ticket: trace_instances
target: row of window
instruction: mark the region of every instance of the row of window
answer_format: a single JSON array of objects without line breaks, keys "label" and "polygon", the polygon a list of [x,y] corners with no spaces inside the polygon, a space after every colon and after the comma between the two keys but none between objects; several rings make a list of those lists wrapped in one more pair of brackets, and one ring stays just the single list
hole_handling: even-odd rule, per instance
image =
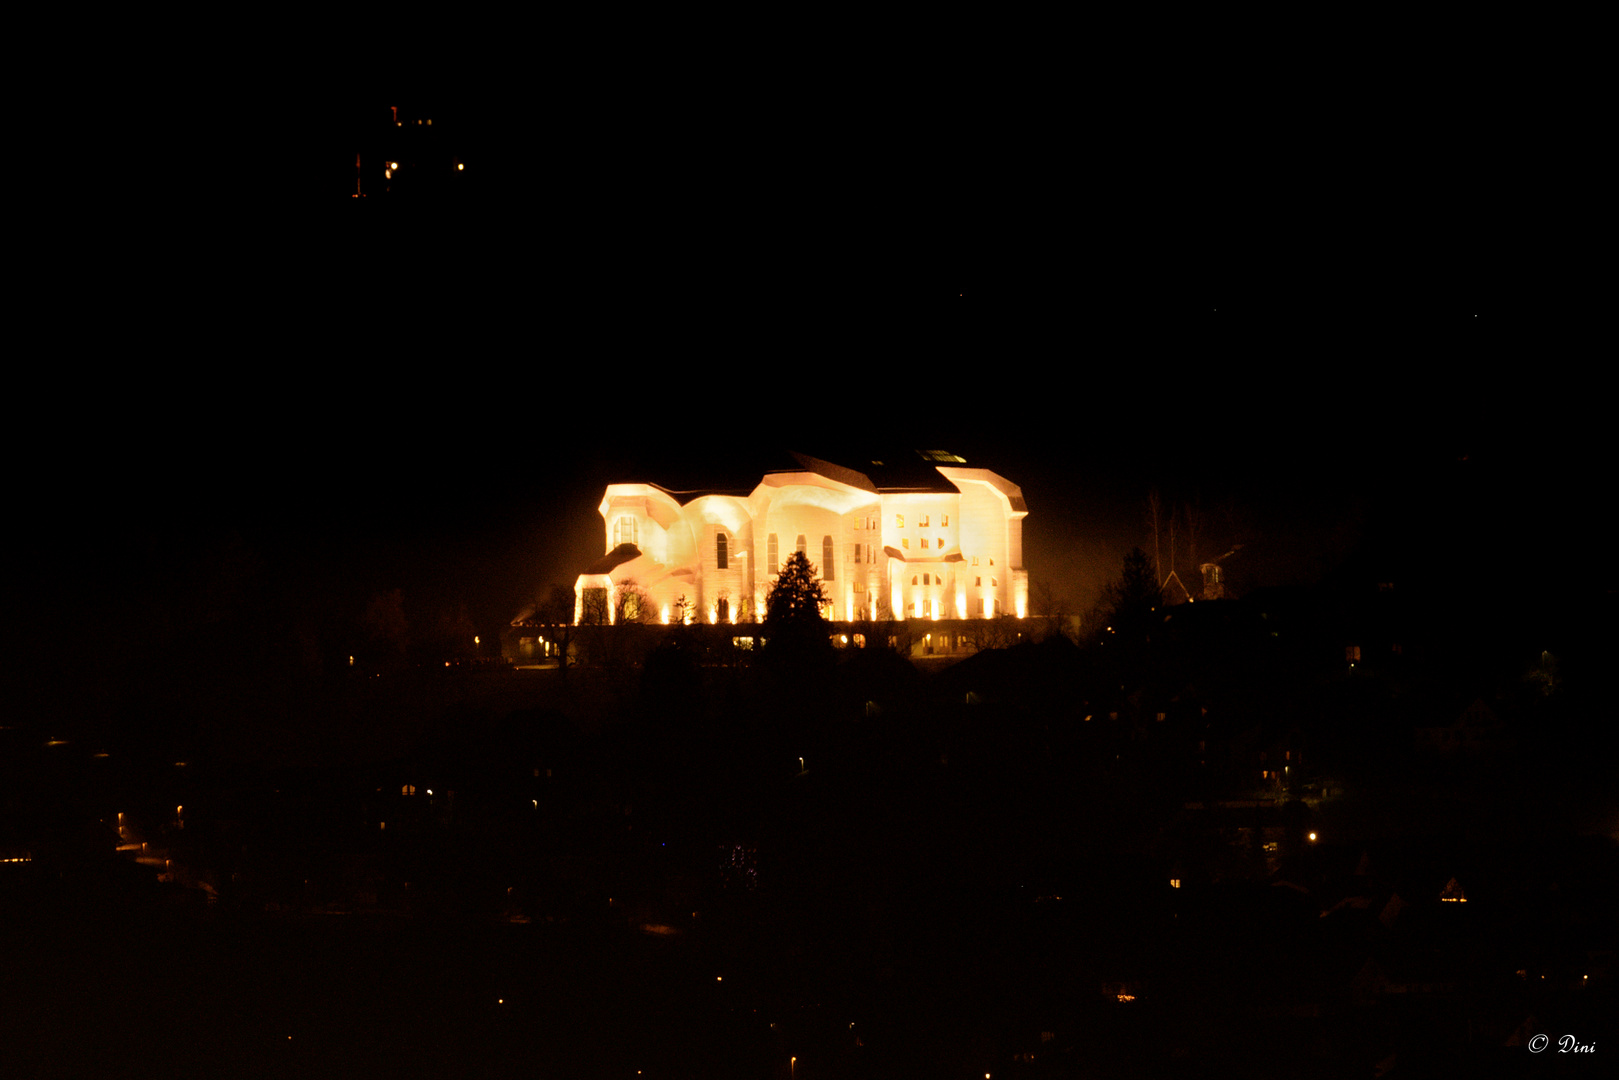
[{"label": "row of window", "polygon": [[[930,517],[926,513],[919,516],[917,527],[922,528],[930,527]],[[904,514],[895,514],[895,528],[905,528]],[[949,514],[941,514],[940,527],[948,527],[949,523]]]},{"label": "row of window", "polygon": [[[931,579],[936,576],[928,573],[924,573],[920,575],[913,575],[912,585],[930,585],[934,583]],[[974,586],[982,589],[982,577],[974,576]],[[991,577],[991,588],[998,588],[998,580]],[[943,585],[945,580],[943,575],[936,575],[937,582]]]},{"label": "row of window", "polygon": [[[634,517],[625,516],[618,519],[614,528],[614,547],[627,543],[638,546],[638,523]],[[823,580],[835,580],[835,558],[833,537],[823,536],[821,566]],[[728,538],[724,532],[716,534],[716,565],[718,569],[728,569]],[[768,536],[767,565],[775,573],[780,566],[777,535],[773,533]],[[864,552],[866,562],[875,563],[876,545],[868,545]],[[796,537],[796,551],[807,552],[807,542],[803,533]],[[854,547],[854,563],[862,563],[862,545],[857,543]],[[929,538],[923,537],[919,539],[919,550],[929,550]],[[945,548],[944,538],[933,538],[937,551]],[[910,550],[909,538],[901,538],[902,548]],[[948,515],[941,515],[941,524],[948,526]],[[978,566],[978,556],[972,556],[971,565]],[[919,525],[927,526],[928,520],[924,514]],[[899,525],[903,528],[903,515],[897,515]],[[991,557],[989,565],[995,565]]]},{"label": "row of window", "polygon": [[[937,603],[918,598],[913,601],[910,607],[911,614],[918,618],[926,618],[937,614]],[[993,598],[983,598],[979,601],[978,614],[984,617],[995,617],[1001,614],[1000,600]]]},{"label": "row of window", "polygon": [[[822,541],[821,578],[826,581],[835,581],[834,541],[831,535],[825,535]],[[771,573],[779,572],[780,564],[778,534],[770,533],[767,539],[767,566]],[[796,539],[796,552],[807,553],[807,541],[805,535],[799,534]],[[722,558],[719,562],[719,569],[727,568]]]}]

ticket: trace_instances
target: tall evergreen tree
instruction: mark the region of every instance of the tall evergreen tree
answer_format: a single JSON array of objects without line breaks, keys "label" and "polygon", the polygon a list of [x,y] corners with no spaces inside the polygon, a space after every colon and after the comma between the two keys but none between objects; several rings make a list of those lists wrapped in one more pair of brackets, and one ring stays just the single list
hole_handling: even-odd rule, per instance
[{"label": "tall evergreen tree", "polygon": [[778,578],[768,594],[766,604],[766,621],[767,633],[816,625],[825,626],[823,609],[830,601],[813,565],[804,552],[795,552],[788,557]]},{"label": "tall evergreen tree", "polygon": [[1106,617],[1111,636],[1116,640],[1133,644],[1148,640],[1155,618],[1155,609],[1161,605],[1161,595],[1151,557],[1137,546],[1124,557],[1122,576],[1109,586],[1107,595],[1109,609]]}]

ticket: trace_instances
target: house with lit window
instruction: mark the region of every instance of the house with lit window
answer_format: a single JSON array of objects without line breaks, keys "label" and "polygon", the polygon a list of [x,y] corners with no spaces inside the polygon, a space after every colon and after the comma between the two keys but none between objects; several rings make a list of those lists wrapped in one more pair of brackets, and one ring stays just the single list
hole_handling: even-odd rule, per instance
[{"label": "house with lit window", "polygon": [[652,619],[676,619],[682,597],[695,618],[712,624],[758,619],[784,560],[796,550],[808,554],[832,600],[826,615],[835,622],[868,619],[964,619],[1027,615],[1028,582],[1022,556],[1022,523],[1027,511],[1019,486],[946,451],[908,451],[899,457],[840,465],[801,454],[790,455],[797,467],[768,472],[749,490],[677,492],[646,481],[608,485],[599,507],[605,530],[605,554],[576,579],[576,619],[595,611],[618,617],[614,597],[630,581],[652,605]]}]

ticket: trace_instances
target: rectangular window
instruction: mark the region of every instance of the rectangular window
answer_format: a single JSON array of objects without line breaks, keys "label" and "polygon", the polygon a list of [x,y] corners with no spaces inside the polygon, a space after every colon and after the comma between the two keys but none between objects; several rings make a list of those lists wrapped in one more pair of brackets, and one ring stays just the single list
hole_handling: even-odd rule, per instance
[{"label": "rectangular window", "polygon": [[929,516],[925,514],[920,516],[919,527],[927,527],[929,524]]},{"label": "rectangular window", "polygon": [[948,514],[941,514],[941,527],[948,527],[949,523],[949,518]]},{"label": "rectangular window", "polygon": [[904,528],[904,519],[903,514],[896,514],[896,528]]},{"label": "rectangular window", "polygon": [[976,566],[978,565],[978,558],[975,554],[975,556],[971,557],[971,565]]},{"label": "rectangular window", "polygon": [[902,538],[902,548],[909,550],[909,543],[908,538]]},{"label": "rectangular window", "polygon": [[928,538],[924,537],[920,539],[920,548],[923,550],[927,550],[929,547],[929,543]]},{"label": "rectangular window", "polygon": [[853,560],[857,564],[861,562],[861,545],[857,543],[854,545]]},{"label": "rectangular window", "polygon": [[940,538],[936,538],[936,548],[942,550],[945,545],[942,537],[938,537]]}]

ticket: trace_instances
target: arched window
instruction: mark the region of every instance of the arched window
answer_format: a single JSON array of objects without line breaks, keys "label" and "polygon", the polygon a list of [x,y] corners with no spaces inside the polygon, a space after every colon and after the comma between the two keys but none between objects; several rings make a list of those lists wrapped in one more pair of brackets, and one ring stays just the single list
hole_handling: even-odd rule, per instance
[{"label": "arched window", "polygon": [[728,542],[726,534],[719,531],[716,535],[716,569],[728,569]]},{"label": "arched window", "polygon": [[780,565],[777,534],[772,533],[768,535],[767,552],[768,567],[771,574],[779,573]]},{"label": "arched window", "polygon": [[796,540],[796,551],[800,553],[807,553],[807,544],[805,535],[799,534]]},{"label": "arched window", "polygon": [[822,545],[822,560],[821,571],[822,581],[835,581],[835,567],[833,538],[829,535],[824,535]]},{"label": "arched window", "polygon": [[919,579],[917,575],[913,575],[912,584],[914,586],[919,584]]},{"label": "arched window", "polygon": [[635,518],[630,516],[619,517],[615,525],[614,540],[614,547],[627,543],[638,545],[638,524]]}]

